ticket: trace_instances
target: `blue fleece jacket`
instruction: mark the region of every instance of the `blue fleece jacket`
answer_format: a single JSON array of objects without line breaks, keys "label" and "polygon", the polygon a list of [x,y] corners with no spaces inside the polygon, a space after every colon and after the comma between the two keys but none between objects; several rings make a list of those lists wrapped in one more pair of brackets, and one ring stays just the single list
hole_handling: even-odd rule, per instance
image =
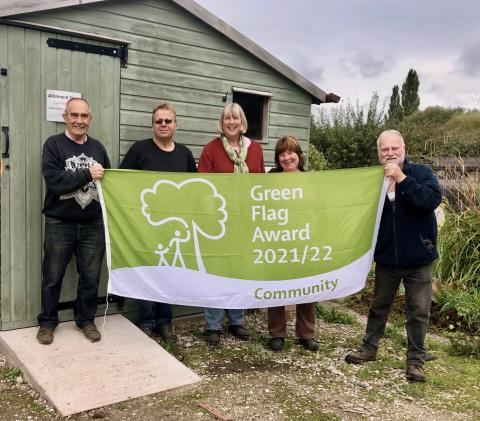
[{"label": "blue fleece jacket", "polygon": [[374,257],[375,262],[383,265],[397,267],[418,267],[434,261],[438,256],[436,248],[437,240],[437,225],[434,211],[441,202],[442,198],[438,181],[431,169],[424,165],[412,163],[405,160],[402,172],[407,176],[401,183],[396,184],[394,203],[386,198],[383,210]]}]

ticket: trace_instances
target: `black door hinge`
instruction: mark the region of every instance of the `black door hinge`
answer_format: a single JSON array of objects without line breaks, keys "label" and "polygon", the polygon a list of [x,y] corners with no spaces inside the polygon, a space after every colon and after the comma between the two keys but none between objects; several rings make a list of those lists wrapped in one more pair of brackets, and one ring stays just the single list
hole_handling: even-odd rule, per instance
[{"label": "black door hinge", "polygon": [[0,75],[3,76],[7,76],[7,72],[8,73],[6,68],[1,68],[0,71]]},{"label": "black door hinge", "polygon": [[120,58],[122,67],[126,67],[128,60],[128,44],[122,44],[118,47],[110,47],[99,45],[87,43],[83,43],[75,41],[71,41],[54,38],[49,38],[47,41],[48,46],[52,48],[65,49],[73,51],[78,51],[87,53],[111,56]]}]

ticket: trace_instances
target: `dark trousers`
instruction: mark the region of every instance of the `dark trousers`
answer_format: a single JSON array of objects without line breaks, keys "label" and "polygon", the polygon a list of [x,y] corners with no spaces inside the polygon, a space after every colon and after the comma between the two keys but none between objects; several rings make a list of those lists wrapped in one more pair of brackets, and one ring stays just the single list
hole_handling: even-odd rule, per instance
[{"label": "dark trousers", "polygon": [[151,328],[155,326],[165,325],[166,324],[171,325],[172,321],[172,305],[167,303],[154,302],[145,300],[137,300],[139,307],[139,319],[137,323],[140,327],[146,327]]},{"label": "dark trousers", "polygon": [[105,250],[103,223],[101,219],[92,222],[84,223],[66,222],[47,217],[45,225],[44,257],[42,271],[41,300],[41,312],[38,317],[39,325],[54,329],[59,324],[58,313],[58,304],[64,275],[67,265],[75,253],[77,261],[77,272],[79,276],[76,300],[74,306],[74,315],[76,324],[80,329],[93,322],[97,307],[98,288],[102,262]]},{"label": "dark trousers", "polygon": [[[313,339],[314,335],[315,321],[315,307],[314,303],[296,304],[296,337],[303,339]],[[286,315],[286,311],[284,306],[277,307],[268,308],[268,329],[271,337],[279,337],[286,338],[286,326],[287,322]]]},{"label": "dark trousers", "polygon": [[432,286],[431,286],[433,263],[414,268],[388,267],[377,264],[376,269],[374,297],[370,307],[365,335],[363,339],[363,347],[376,353],[381,338],[383,337],[390,309],[402,280],[405,288],[405,305],[406,329],[408,341],[407,354],[407,364],[414,364],[423,365],[425,358],[425,348],[424,344],[429,320],[432,295]]}]

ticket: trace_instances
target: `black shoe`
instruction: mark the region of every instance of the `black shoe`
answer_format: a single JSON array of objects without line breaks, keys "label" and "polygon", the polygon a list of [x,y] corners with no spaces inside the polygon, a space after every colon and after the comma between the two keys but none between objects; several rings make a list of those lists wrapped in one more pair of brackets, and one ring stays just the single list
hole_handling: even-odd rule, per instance
[{"label": "black shoe", "polygon": [[229,325],[228,330],[228,332],[232,334],[237,338],[243,340],[248,340],[249,338],[249,333],[246,328],[242,325]]},{"label": "black shoe", "polygon": [[319,343],[313,339],[309,338],[310,339],[304,339],[300,338],[299,341],[300,345],[302,345],[304,349],[310,351],[315,352],[319,350]]},{"label": "black shoe", "polygon": [[169,324],[160,324],[162,325],[157,325],[151,330],[155,333],[159,335],[163,340],[168,341],[175,342],[177,341],[177,337],[173,331],[172,328],[173,327]]},{"label": "black shoe", "polygon": [[282,351],[284,347],[285,339],[282,337],[272,337],[268,342],[268,347],[273,351],[277,352]]},{"label": "black shoe", "polygon": [[428,362],[433,361],[438,359],[438,356],[433,354],[427,353],[425,356],[425,362]]},{"label": "black shoe", "polygon": [[423,367],[420,365],[412,364],[408,364],[410,365],[407,365],[406,373],[406,377],[409,382],[420,382],[422,383],[426,381],[426,377],[425,376]]},{"label": "black shoe", "polygon": [[209,345],[215,346],[219,346],[220,340],[221,331],[217,330],[207,330],[204,332],[205,340]]},{"label": "black shoe", "polygon": [[375,361],[376,359],[376,353],[367,350],[363,348],[360,348],[359,350],[351,352],[350,353],[346,355],[345,360],[347,363],[354,364],[361,364],[368,361]]}]

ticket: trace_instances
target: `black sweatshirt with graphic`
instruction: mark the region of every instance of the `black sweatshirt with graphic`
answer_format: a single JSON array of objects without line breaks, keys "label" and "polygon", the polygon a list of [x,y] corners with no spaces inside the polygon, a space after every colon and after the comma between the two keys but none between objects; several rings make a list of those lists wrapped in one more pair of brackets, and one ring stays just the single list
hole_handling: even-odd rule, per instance
[{"label": "black sweatshirt with graphic", "polygon": [[64,132],[48,138],[43,147],[42,160],[42,171],[46,186],[46,193],[43,210],[45,216],[71,222],[86,222],[95,220],[101,217],[101,210],[97,187],[90,174],[89,167],[96,163],[101,164],[105,169],[110,168],[110,162],[104,147],[99,141],[89,136],[84,144],[78,144],[67,137]]}]

